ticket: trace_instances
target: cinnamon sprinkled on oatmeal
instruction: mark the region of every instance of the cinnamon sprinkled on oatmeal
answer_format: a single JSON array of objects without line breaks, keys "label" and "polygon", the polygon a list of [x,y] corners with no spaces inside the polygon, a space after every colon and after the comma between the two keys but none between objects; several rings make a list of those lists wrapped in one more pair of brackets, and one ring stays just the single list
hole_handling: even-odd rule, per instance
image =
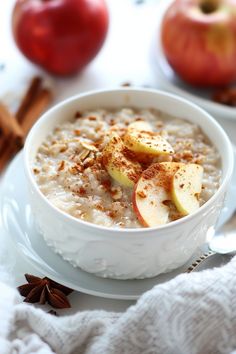
[{"label": "cinnamon sprinkled on oatmeal", "polygon": [[103,180],[102,179],[101,184],[104,188],[105,190],[110,191],[111,187],[111,180],[109,179],[105,179],[107,180]]},{"label": "cinnamon sprinkled on oatmeal", "polygon": [[108,213],[107,213],[109,217],[114,218],[115,218],[116,214],[116,212],[112,211],[108,211]]},{"label": "cinnamon sprinkled on oatmeal", "polygon": [[77,129],[75,129],[74,132],[75,135],[78,136],[81,134],[81,130]]},{"label": "cinnamon sprinkled on oatmeal", "polygon": [[151,165],[148,169],[143,172],[142,177],[142,178],[147,180],[151,180],[155,179],[155,185],[161,187],[163,187],[165,190],[170,191],[173,177],[173,174],[180,168],[177,164],[174,169],[174,170],[168,166],[166,166],[160,163],[156,163],[156,164]]},{"label": "cinnamon sprinkled on oatmeal", "polygon": [[122,152],[126,158],[130,160],[134,160],[135,162],[136,158],[136,154],[132,151],[128,149],[128,148],[124,146],[124,149],[123,147]]},{"label": "cinnamon sprinkled on oatmeal", "polygon": [[58,171],[62,171],[64,169],[65,165],[65,161],[63,160],[62,160],[59,165],[58,170]]},{"label": "cinnamon sprinkled on oatmeal", "polygon": [[[87,112],[77,111],[74,116],[68,117],[68,121],[57,126],[48,136],[39,148],[32,168],[38,185],[50,202],[60,209],[73,216],[93,223],[110,227],[120,227],[133,228],[142,227],[138,220],[132,206],[132,196],[135,187],[128,187],[121,184],[109,175],[107,167],[112,160],[112,167],[119,171],[127,173],[127,177],[135,184],[139,179],[141,175],[149,182],[138,194],[144,203],[149,202],[148,195],[154,176],[156,186],[162,186],[170,192],[171,187],[173,171],[166,169],[164,175],[161,162],[170,161],[178,163],[196,163],[204,167],[202,191],[199,196],[200,206],[207,201],[217,190],[220,180],[220,163],[218,153],[202,132],[198,126],[183,119],[176,119],[161,112],[150,109],[136,110],[129,108],[114,111],[101,109]],[[147,146],[151,146],[149,138],[154,139],[158,136],[162,137],[175,151],[169,151],[164,143],[162,147],[166,155],[153,155],[149,153],[131,151],[130,147],[124,143],[130,123],[140,122],[148,123],[151,127],[152,131],[141,130],[136,134],[138,139],[142,140],[145,134],[148,142]],[[169,199],[163,202],[169,209],[169,222],[182,217]],[[108,151],[104,150],[114,134],[113,147]],[[117,145],[121,142],[122,147],[116,155]],[[155,198],[149,201],[155,204]],[[132,146],[135,141],[131,141]]]},{"label": "cinnamon sprinkled on oatmeal", "polygon": [[146,198],[147,196],[147,194],[143,191],[138,191],[138,193],[137,193],[140,198]]},{"label": "cinnamon sprinkled on oatmeal", "polygon": [[86,195],[86,189],[82,187],[80,187],[79,190],[79,194],[82,195]]}]

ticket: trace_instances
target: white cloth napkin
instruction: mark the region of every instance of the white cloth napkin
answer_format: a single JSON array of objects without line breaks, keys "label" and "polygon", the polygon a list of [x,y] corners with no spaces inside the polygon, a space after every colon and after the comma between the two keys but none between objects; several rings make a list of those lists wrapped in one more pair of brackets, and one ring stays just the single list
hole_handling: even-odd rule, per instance
[{"label": "white cloth napkin", "polygon": [[62,354],[76,354],[80,353],[93,354],[119,354],[123,353],[146,354],[211,354],[226,353],[236,354],[236,256],[226,266],[191,274],[183,274],[168,282],[157,286],[142,296],[136,304],[123,313],[112,313],[104,311],[91,311],[81,312],[71,316],[57,317],[47,314],[31,305],[25,304],[14,288],[0,282],[0,354],[49,354],[53,353]]}]

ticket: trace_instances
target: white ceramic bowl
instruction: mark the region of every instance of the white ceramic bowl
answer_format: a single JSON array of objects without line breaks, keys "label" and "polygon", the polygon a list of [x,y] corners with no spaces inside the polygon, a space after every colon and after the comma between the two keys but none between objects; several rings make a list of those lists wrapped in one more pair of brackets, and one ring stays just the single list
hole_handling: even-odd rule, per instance
[{"label": "white ceramic bowl", "polygon": [[[30,193],[30,204],[41,232],[46,242],[66,260],[88,272],[104,277],[124,279],[153,277],[161,273],[169,271],[182,265],[188,260],[197,248],[204,243],[207,232],[216,222],[222,208],[233,169],[233,153],[230,141],[221,127],[209,114],[197,106],[181,98],[159,91],[143,89],[123,88],[119,89],[90,92],[70,98],[54,107],[44,114],[32,129],[26,141],[24,153],[25,169]],[[159,109],[176,117],[184,118],[199,125],[219,151],[222,161],[222,183],[215,195],[193,214],[158,228],[120,229],[107,228],[79,220],[63,212],[52,205],[40,191],[32,174],[31,167],[38,148],[50,131],[61,122],[71,118],[77,110],[95,109],[101,107],[108,108],[119,108],[129,106],[137,108],[152,108]]]}]

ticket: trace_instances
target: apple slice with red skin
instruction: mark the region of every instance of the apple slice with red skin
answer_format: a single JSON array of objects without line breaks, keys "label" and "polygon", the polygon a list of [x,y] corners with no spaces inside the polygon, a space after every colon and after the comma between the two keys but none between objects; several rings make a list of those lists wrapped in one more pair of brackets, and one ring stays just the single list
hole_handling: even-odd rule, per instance
[{"label": "apple slice with red skin", "polygon": [[135,186],[133,197],[133,208],[140,222],[144,226],[149,227],[153,227],[165,224],[168,222],[169,212],[169,208],[164,202],[171,200],[171,195],[170,193],[173,177],[176,172],[183,164],[174,162],[164,162],[162,163],[157,163],[152,165],[146,170],[142,174]]},{"label": "apple slice with red skin", "polygon": [[199,196],[201,192],[202,188],[203,168],[202,166],[195,164],[188,164],[179,168],[179,169],[175,174],[172,183],[172,189],[171,191],[172,199],[181,215],[185,216],[190,214],[199,208]]}]

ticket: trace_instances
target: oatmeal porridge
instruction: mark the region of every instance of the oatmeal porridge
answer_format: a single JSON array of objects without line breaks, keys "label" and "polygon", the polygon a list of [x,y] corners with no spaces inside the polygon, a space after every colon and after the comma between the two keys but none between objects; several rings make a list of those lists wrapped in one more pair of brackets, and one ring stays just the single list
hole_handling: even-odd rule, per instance
[{"label": "oatmeal porridge", "polygon": [[208,200],[219,188],[221,174],[220,159],[216,149],[197,125],[182,119],[176,119],[153,109],[139,110],[125,108],[117,111],[100,109],[95,111],[77,112],[71,120],[56,127],[52,133],[48,135],[39,148],[32,168],[37,182],[41,191],[53,205],[76,218],[93,223],[109,227],[136,228],[147,226],[158,226],[180,218],[193,212]]}]

